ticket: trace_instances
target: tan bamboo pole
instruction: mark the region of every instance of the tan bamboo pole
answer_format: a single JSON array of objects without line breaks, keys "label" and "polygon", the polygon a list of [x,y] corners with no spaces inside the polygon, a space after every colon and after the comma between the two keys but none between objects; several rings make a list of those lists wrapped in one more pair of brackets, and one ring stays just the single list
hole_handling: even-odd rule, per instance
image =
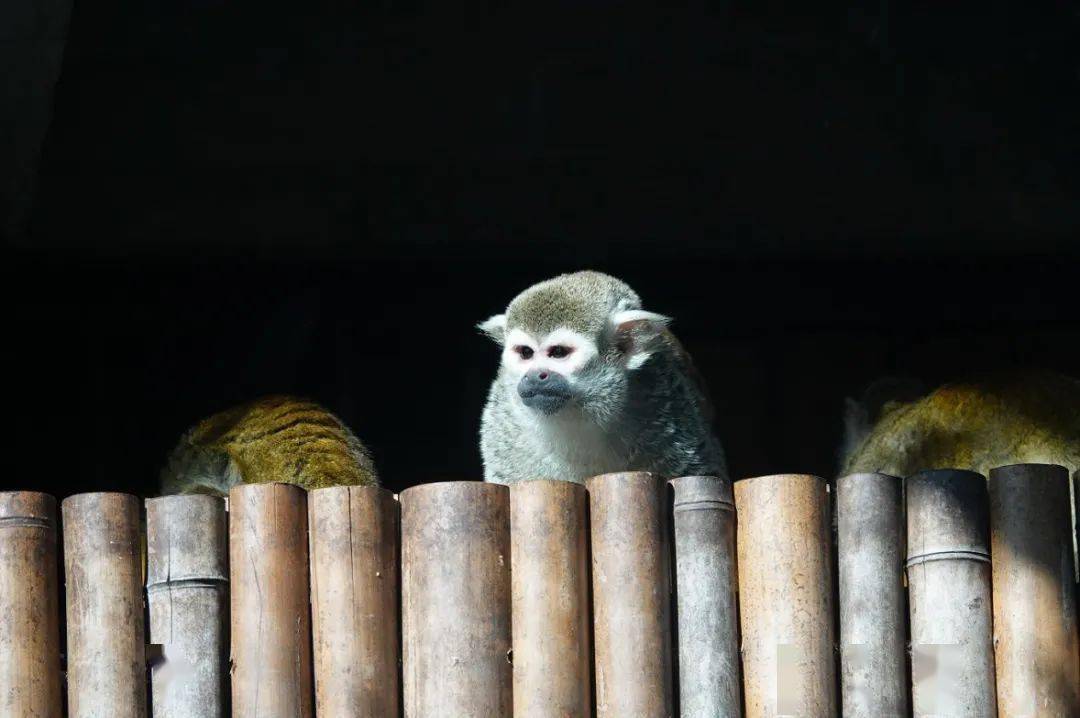
[{"label": "tan bamboo pole", "polygon": [[842,696],[844,718],[891,718],[908,716],[907,637],[907,610],[903,576],[905,531],[903,513],[903,481],[896,477],[874,473],[861,473],[842,477],[837,482],[837,506]]},{"label": "tan bamboo pole", "polygon": [[536,480],[516,482],[510,486],[513,667],[514,718],[540,718],[552,715],[585,718],[591,716],[591,627],[589,609],[588,539],[587,535],[588,501],[584,485],[563,481]]},{"label": "tan bamboo pole", "polygon": [[232,713],[235,718],[308,718],[313,715],[306,496],[303,489],[290,484],[269,483],[239,485],[229,492],[229,540],[231,608]]},{"label": "tan bamboo pole", "polygon": [[70,718],[144,718],[147,714],[146,679],[146,642],[142,577],[142,532],[139,500],[134,496],[117,493],[89,493],[69,497],[62,502],[67,608],[67,661],[68,709]]},{"label": "tan bamboo pole", "polygon": [[440,482],[413,487],[401,493],[402,557],[403,679],[404,715],[408,718],[433,718],[437,716],[483,716],[487,718],[508,718],[512,712],[511,617],[509,497],[507,486],[478,482]]},{"label": "tan bamboo pole", "polygon": [[1020,464],[991,469],[989,480],[995,645],[998,711],[1002,716],[1080,716],[1080,656],[1072,564],[1069,474],[1064,467],[1052,465]]},{"label": "tan bamboo pole", "polygon": [[341,486],[314,490],[308,493],[311,569],[311,588],[316,710],[318,715],[375,718],[400,715],[399,661],[400,657],[398,548],[399,544],[399,507],[391,492],[378,487]]},{"label": "tan bamboo pole", "polygon": [[806,718],[833,718],[837,713],[829,508],[826,482],[817,476],[787,474],[745,479],[734,484],[738,520],[737,537],[746,718],[772,718],[778,715],[796,715]]},{"label": "tan bamboo pole", "polygon": [[921,472],[906,479],[908,577],[912,652],[912,701],[915,716],[940,715],[993,718],[996,714],[994,653],[992,643],[992,610],[991,571],[988,541],[988,504],[986,478],[971,471],[945,469]]},{"label": "tan bamboo pole", "polygon": [[0,497],[0,715],[60,718],[62,708],[61,695],[57,561],[56,501],[51,495],[35,492],[1,492]]},{"label": "tan bamboo pole", "polygon": [[672,679],[670,546],[667,533],[667,492],[662,478],[645,472],[627,472],[595,476],[585,482],[590,496],[595,659],[596,713],[599,718],[620,718],[625,716],[667,718],[673,711]]},{"label": "tan bamboo pole", "polygon": [[698,716],[724,716],[735,718],[741,716],[741,680],[739,664],[735,530],[736,519],[732,485],[730,479],[704,476],[688,476],[674,479],[670,482],[674,490],[674,522],[677,599],[680,714],[687,718]]},{"label": "tan bamboo pole", "polygon": [[155,663],[150,676],[154,718],[214,718],[226,715],[228,686],[227,653],[228,572],[227,553],[227,521],[224,498],[205,495],[177,495],[146,500],[147,572],[150,642],[161,647],[161,660]]}]

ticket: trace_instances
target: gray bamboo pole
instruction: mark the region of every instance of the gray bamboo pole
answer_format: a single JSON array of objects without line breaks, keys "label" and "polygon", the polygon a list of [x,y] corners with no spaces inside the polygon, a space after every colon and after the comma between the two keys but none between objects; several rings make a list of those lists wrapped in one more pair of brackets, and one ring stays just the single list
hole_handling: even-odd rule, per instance
[{"label": "gray bamboo pole", "polygon": [[674,479],[670,482],[674,490],[674,524],[677,590],[680,712],[686,718],[701,716],[723,716],[734,718],[741,716],[741,680],[739,664],[735,530],[736,519],[732,485],[730,479],[704,476],[691,476]]},{"label": "gray bamboo pole", "polygon": [[161,646],[162,660],[154,665],[151,678],[154,718],[213,718],[227,715],[227,621],[228,599],[227,526],[225,503],[222,498],[205,495],[177,495],[146,500],[147,570],[146,590],[149,608],[150,642]]},{"label": "gray bamboo pole", "polygon": [[483,716],[487,718],[508,718],[512,710],[511,617],[509,492],[506,486],[480,482],[440,482],[413,487],[401,493],[402,549],[403,690],[405,718],[433,718],[437,716]]},{"label": "gray bamboo pole", "polygon": [[903,482],[898,477],[864,472],[840,478],[837,482],[837,497],[842,699],[843,714],[848,718],[890,718],[908,715],[907,640],[907,613],[903,580],[904,551]]},{"label": "gray bamboo pole", "polygon": [[908,578],[912,649],[912,696],[914,715],[953,715],[974,718],[992,718],[997,715],[992,630],[991,572],[988,542],[988,506],[986,478],[972,471],[943,469],[918,473],[906,480]]},{"label": "gray bamboo pole", "polygon": [[825,480],[810,475],[777,475],[741,480],[734,485],[738,515],[737,537],[746,717],[751,718],[772,718],[778,715],[796,715],[807,718],[832,718],[837,715],[835,651],[835,629],[833,621],[829,507]]},{"label": "gray bamboo pole", "polygon": [[312,613],[316,699],[316,711],[318,715],[364,718],[397,717],[400,710],[399,661],[400,657],[398,556],[399,536],[399,505],[390,492],[378,487],[342,486],[314,490],[308,493],[310,536]]},{"label": "gray bamboo pole", "polygon": [[621,718],[626,716],[667,718],[673,712],[671,633],[671,599],[670,548],[667,532],[667,493],[662,478],[643,471],[599,475],[585,482],[590,496],[595,659],[596,713],[599,718]]},{"label": "gray bamboo pole", "polygon": [[68,709],[70,718],[143,718],[147,715],[144,605],[142,579],[140,501],[134,496],[116,493],[89,493],[69,497],[62,502],[67,608],[67,655]]},{"label": "gray bamboo pole", "polygon": [[1021,464],[991,469],[989,481],[997,696],[999,712],[1004,716],[1080,716],[1080,671],[1070,529],[1069,476],[1064,466]]},{"label": "gray bamboo pole", "polygon": [[584,485],[565,481],[536,480],[513,483],[510,487],[513,666],[514,718],[542,718],[551,715],[586,718],[592,716],[591,693],[592,666],[590,661],[591,629],[589,609],[588,539],[587,535],[588,499]]},{"label": "gray bamboo pole", "polygon": [[0,635],[0,715],[60,718],[62,709],[60,668],[57,563],[56,501],[51,495],[34,492],[2,492],[0,496]]},{"label": "gray bamboo pole", "polygon": [[232,715],[236,718],[310,718],[313,713],[306,496],[303,489],[290,484],[267,483],[239,485],[229,492],[229,540],[231,607]]}]

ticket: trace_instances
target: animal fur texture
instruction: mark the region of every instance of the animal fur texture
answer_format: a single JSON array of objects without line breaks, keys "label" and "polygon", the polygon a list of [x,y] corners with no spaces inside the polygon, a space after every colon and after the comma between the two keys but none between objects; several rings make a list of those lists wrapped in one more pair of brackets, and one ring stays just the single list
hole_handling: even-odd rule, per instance
[{"label": "animal fur texture", "polygon": [[895,401],[869,400],[849,403],[846,449],[841,473],[878,472],[904,477],[922,470],[945,468],[969,469],[987,476],[990,468],[1019,463],[1043,463],[1064,465],[1072,474],[1080,470],[1080,381],[1047,371],[996,374],[943,386],[920,398]]},{"label": "animal fur texture", "polygon": [[161,476],[162,494],[193,493],[227,494],[232,487],[241,483],[285,482],[311,489],[339,485],[378,485],[378,480],[371,456],[366,448],[338,418],[317,403],[286,396],[274,396],[225,410],[201,421],[183,436],[169,458]]},{"label": "animal fur texture", "polygon": [[[479,326],[503,347],[503,360],[489,392],[481,423],[481,447],[486,481],[505,483],[542,477],[582,482],[590,476],[616,471],[643,470],[670,477],[686,475],[726,475],[724,452],[710,429],[711,412],[705,389],[689,357],[666,327],[668,318],[641,310],[640,298],[625,282],[599,272],[585,271],[559,276],[528,288],[512,300],[504,314],[493,317]],[[526,364],[512,355],[514,337],[535,347],[537,357],[565,342],[574,353],[565,359],[569,398],[564,406],[550,413],[528,406],[519,393]],[[559,359],[551,359],[548,365],[560,369]]]}]

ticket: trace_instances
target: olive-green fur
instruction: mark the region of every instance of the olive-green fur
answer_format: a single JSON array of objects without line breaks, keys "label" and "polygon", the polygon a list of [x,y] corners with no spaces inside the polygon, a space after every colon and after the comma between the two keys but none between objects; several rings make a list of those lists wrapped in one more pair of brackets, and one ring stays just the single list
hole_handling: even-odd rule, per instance
[{"label": "olive-green fur", "polygon": [[367,449],[338,418],[316,403],[291,397],[276,396],[264,398],[228,409],[201,421],[184,435],[172,453],[161,475],[162,493],[207,493],[223,495],[237,483],[285,482],[311,489],[339,485],[377,485],[378,481],[373,461]]},{"label": "olive-green fur", "polygon": [[990,468],[1017,463],[1046,463],[1064,465],[1072,474],[1080,470],[1080,381],[1049,372],[1026,372],[990,376],[966,382],[945,385],[921,399],[905,403],[886,404],[873,427],[846,458],[842,473],[875,472],[904,476],[923,470],[941,468],[969,469],[986,475]]},{"label": "olive-green fur", "polygon": [[608,317],[615,311],[640,308],[640,298],[629,286],[614,277],[594,271],[580,271],[570,274],[565,274],[534,285],[517,296],[507,308],[507,328],[519,327],[537,336],[541,336],[561,327],[567,327],[588,336],[596,336],[603,332]]}]

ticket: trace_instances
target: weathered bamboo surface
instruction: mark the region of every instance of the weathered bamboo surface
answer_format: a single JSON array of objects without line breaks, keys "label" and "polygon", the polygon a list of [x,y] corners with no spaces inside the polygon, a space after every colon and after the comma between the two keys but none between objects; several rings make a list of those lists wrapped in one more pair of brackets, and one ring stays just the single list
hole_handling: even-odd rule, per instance
[{"label": "weathered bamboo surface", "polygon": [[991,469],[989,478],[994,620],[998,710],[1001,716],[1080,716],[1080,664],[1072,554],[1069,477],[1065,467],[1050,465],[1023,464]]},{"label": "weathered bamboo surface", "polygon": [[662,478],[645,472],[626,472],[591,477],[586,483],[590,498],[595,656],[596,712],[598,718],[620,718],[624,716],[668,718],[673,713],[671,625],[671,602],[670,549],[667,530],[667,490]]},{"label": "weathered bamboo surface", "polygon": [[678,643],[680,714],[686,718],[701,716],[724,716],[735,718],[741,716],[741,685],[737,606],[737,581],[735,536],[736,518],[732,485],[730,479],[705,476],[687,476],[670,481],[674,491],[675,578],[678,609]]},{"label": "weathered bamboo surface", "polygon": [[268,483],[239,485],[231,490],[229,500],[229,541],[231,606],[232,714],[235,718],[308,718],[313,714],[306,493],[294,485]]},{"label": "weathered bamboo surface", "polygon": [[773,718],[778,715],[796,715],[806,718],[834,718],[837,713],[830,541],[829,503],[825,481],[815,476],[786,474],[748,479],[737,482],[734,487],[738,521],[737,538],[746,717],[751,718]]},{"label": "weathered bamboo surface", "polygon": [[155,497],[146,501],[147,573],[150,642],[161,647],[160,658],[154,665],[150,676],[154,718],[214,718],[227,715],[228,698],[227,643],[228,585],[227,520],[224,499],[205,495]]},{"label": "weathered bamboo surface", "polygon": [[912,701],[915,716],[963,716],[973,718],[993,718],[997,715],[992,627],[991,571],[988,540],[988,503],[986,478],[970,471],[944,469],[917,473],[906,480],[908,555],[907,563],[912,651]]},{"label": "weathered bamboo surface", "polygon": [[116,493],[89,493],[69,497],[62,502],[67,610],[67,653],[68,715],[72,718],[145,718],[147,713],[144,603],[143,599],[140,501],[134,496]]},{"label": "weathered bamboo surface", "polygon": [[377,487],[340,487],[317,489],[308,493],[310,535],[311,589],[316,703],[318,715],[375,718],[400,715],[399,575],[398,571],[399,507],[391,492]]},{"label": "weathered bamboo surface", "polygon": [[0,496],[0,715],[60,718],[62,709],[60,668],[56,504],[54,497],[39,492],[2,492]]},{"label": "weathered bamboo surface", "polygon": [[592,715],[592,680],[587,521],[588,515],[588,497],[583,485],[566,481],[537,480],[518,482],[510,486],[513,667],[514,718],[543,718],[547,716],[588,717]]},{"label": "weathered bamboo surface", "polygon": [[509,492],[507,486],[478,482],[440,482],[413,487],[401,493],[402,561],[403,682],[404,715],[408,718],[460,717],[465,718],[508,718],[512,711],[510,536]]},{"label": "weathered bamboo surface", "polygon": [[843,715],[847,718],[888,718],[908,715],[907,630],[907,607],[903,579],[905,531],[903,513],[903,483],[900,478],[876,473],[844,476],[837,481],[839,592]]}]

